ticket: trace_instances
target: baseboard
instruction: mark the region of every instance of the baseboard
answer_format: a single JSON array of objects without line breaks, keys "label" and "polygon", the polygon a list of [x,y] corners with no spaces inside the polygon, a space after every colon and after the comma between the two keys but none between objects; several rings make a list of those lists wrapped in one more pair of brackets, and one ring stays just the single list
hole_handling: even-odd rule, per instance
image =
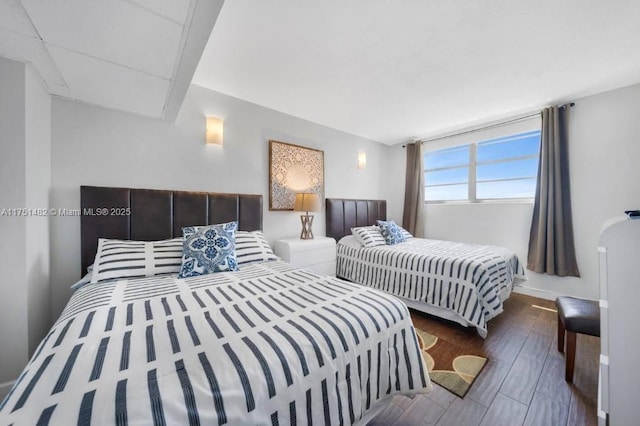
[{"label": "baseboard", "polygon": [[544,290],[532,287],[521,285],[516,285],[513,289],[514,292],[531,296],[549,300],[553,300],[562,295],[552,291]]},{"label": "baseboard", "polygon": [[15,382],[15,380],[13,381],[2,383],[0,383],[0,402],[4,399],[7,394],[8,394]]}]

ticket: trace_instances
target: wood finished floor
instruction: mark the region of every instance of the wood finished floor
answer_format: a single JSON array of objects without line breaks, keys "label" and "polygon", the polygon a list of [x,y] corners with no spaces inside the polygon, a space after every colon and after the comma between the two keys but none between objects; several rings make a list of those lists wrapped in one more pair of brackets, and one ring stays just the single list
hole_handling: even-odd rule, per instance
[{"label": "wood finished floor", "polygon": [[571,386],[564,379],[565,358],[563,354],[557,351],[557,322],[554,302],[514,293],[505,303],[504,312],[489,323],[487,340],[483,340],[472,330],[416,312],[412,312],[413,320],[417,327],[429,331],[458,345],[480,348],[487,354],[489,361],[463,400],[435,384],[432,393],[413,397],[395,396],[388,407],[367,426],[435,425],[440,426],[503,425],[510,426],[527,425],[556,426],[597,425],[597,390],[599,338],[578,334],[574,382]]}]

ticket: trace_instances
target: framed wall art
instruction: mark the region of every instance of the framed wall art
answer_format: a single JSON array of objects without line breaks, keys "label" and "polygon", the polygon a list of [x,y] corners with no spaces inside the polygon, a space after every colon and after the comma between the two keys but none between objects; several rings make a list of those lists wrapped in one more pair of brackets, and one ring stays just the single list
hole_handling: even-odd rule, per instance
[{"label": "framed wall art", "polygon": [[269,210],[276,211],[293,211],[297,193],[317,193],[323,206],[324,203],[324,151],[273,140],[269,140]]}]

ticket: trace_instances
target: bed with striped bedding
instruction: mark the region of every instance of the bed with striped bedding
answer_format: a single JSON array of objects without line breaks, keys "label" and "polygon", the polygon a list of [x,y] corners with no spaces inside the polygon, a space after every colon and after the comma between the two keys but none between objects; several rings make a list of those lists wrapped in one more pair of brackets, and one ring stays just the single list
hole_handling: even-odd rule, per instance
[{"label": "bed with striped bedding", "polygon": [[526,280],[525,272],[517,256],[506,248],[418,238],[409,238],[404,242],[393,245],[385,245],[366,248],[343,244],[337,244],[337,276],[345,279],[390,293],[402,299],[411,307],[456,321],[464,325],[476,327],[482,338],[487,336],[487,322],[503,311],[503,300],[509,296],[515,282]]},{"label": "bed with striped bedding", "polygon": [[233,425],[286,424],[357,424],[391,395],[424,393],[431,387],[406,306],[395,298],[369,288],[296,268],[281,261],[254,263],[234,272],[226,272],[185,279],[167,275],[87,285],[77,291],[38,348],[0,407],[0,424],[28,425],[65,424]]}]

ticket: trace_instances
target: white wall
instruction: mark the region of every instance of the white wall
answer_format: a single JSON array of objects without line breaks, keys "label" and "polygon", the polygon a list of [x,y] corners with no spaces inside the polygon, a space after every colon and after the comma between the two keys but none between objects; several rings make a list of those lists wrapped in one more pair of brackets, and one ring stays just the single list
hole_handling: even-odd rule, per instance
[{"label": "white wall", "polygon": [[[2,239],[0,246],[0,268],[3,272],[3,277],[0,281],[0,399],[6,392],[23,367],[50,325],[49,268],[49,219],[45,216],[38,217],[30,215],[10,216],[6,212],[0,215],[0,232]],[[50,182],[50,99],[37,76],[28,65],[6,59],[0,58],[0,176],[0,210],[9,209],[48,208],[48,194]]]},{"label": "white wall", "polygon": [[[271,242],[278,238],[299,236],[300,221],[298,212],[268,212],[268,140],[273,139],[323,150],[325,158],[325,191],[327,197],[364,198],[385,198],[385,178],[388,173],[385,163],[389,147],[195,86],[191,86],[175,124],[54,98],[52,112],[52,207],[79,208],[79,185],[91,185],[262,194],[264,206],[264,232]],[[57,317],[70,296],[69,286],[80,276],[80,226],[78,217],[55,217],[51,222],[52,316]],[[224,118],[224,146],[206,146],[204,142],[205,118],[208,114]],[[316,214],[314,234],[325,235],[324,212]],[[359,149],[367,152],[367,166],[365,170],[357,170],[357,157]]]},{"label": "white wall", "polygon": [[[576,100],[572,112],[570,127],[570,164],[575,243],[581,278],[562,278],[538,274],[528,271],[529,280],[521,290],[542,297],[554,298],[559,293],[594,299],[598,299],[598,268],[596,252],[600,230],[605,219],[622,214],[624,210],[640,208],[640,168],[638,164],[640,156],[640,84]],[[526,262],[530,224],[533,208],[531,203],[491,204],[429,204],[426,209],[427,235],[433,238],[502,245],[513,249],[522,261]]]},{"label": "white wall", "polygon": [[[596,249],[600,232],[605,221],[614,216],[622,215],[625,210],[640,208],[640,84],[577,100],[570,129],[572,135],[571,162],[572,195],[574,228],[576,239],[577,258],[583,280],[572,280],[566,284],[567,292],[591,298],[598,298],[598,269]],[[546,289],[554,289],[557,285],[557,280],[545,280],[540,286]]]},{"label": "white wall", "polygon": [[[10,216],[0,216],[0,233],[2,237],[0,245],[0,266],[3,276],[0,282],[0,394],[7,392],[8,385],[2,386],[15,379],[28,360],[27,299],[25,272],[25,254],[26,250],[24,217]],[[25,64],[0,58],[0,156],[0,209],[21,208],[25,206],[25,148],[24,144],[25,134],[25,111],[24,104]]]},{"label": "white wall", "polygon": [[383,172],[383,179],[385,182],[385,198],[387,201],[387,219],[393,219],[397,224],[402,224],[405,194],[404,193],[405,184],[406,158],[406,149],[401,146],[405,144],[397,144],[399,145],[390,146],[387,153],[387,166]]},{"label": "white wall", "polygon": [[[35,209],[46,209],[49,205],[49,194],[51,183],[51,97],[44,88],[39,77],[31,67],[27,66],[25,80],[25,195],[25,207]],[[50,326],[51,308],[49,276],[50,265],[49,238],[49,217],[32,215],[26,218],[26,269],[28,288],[28,304],[29,354],[33,353],[40,341],[46,334]]]}]

